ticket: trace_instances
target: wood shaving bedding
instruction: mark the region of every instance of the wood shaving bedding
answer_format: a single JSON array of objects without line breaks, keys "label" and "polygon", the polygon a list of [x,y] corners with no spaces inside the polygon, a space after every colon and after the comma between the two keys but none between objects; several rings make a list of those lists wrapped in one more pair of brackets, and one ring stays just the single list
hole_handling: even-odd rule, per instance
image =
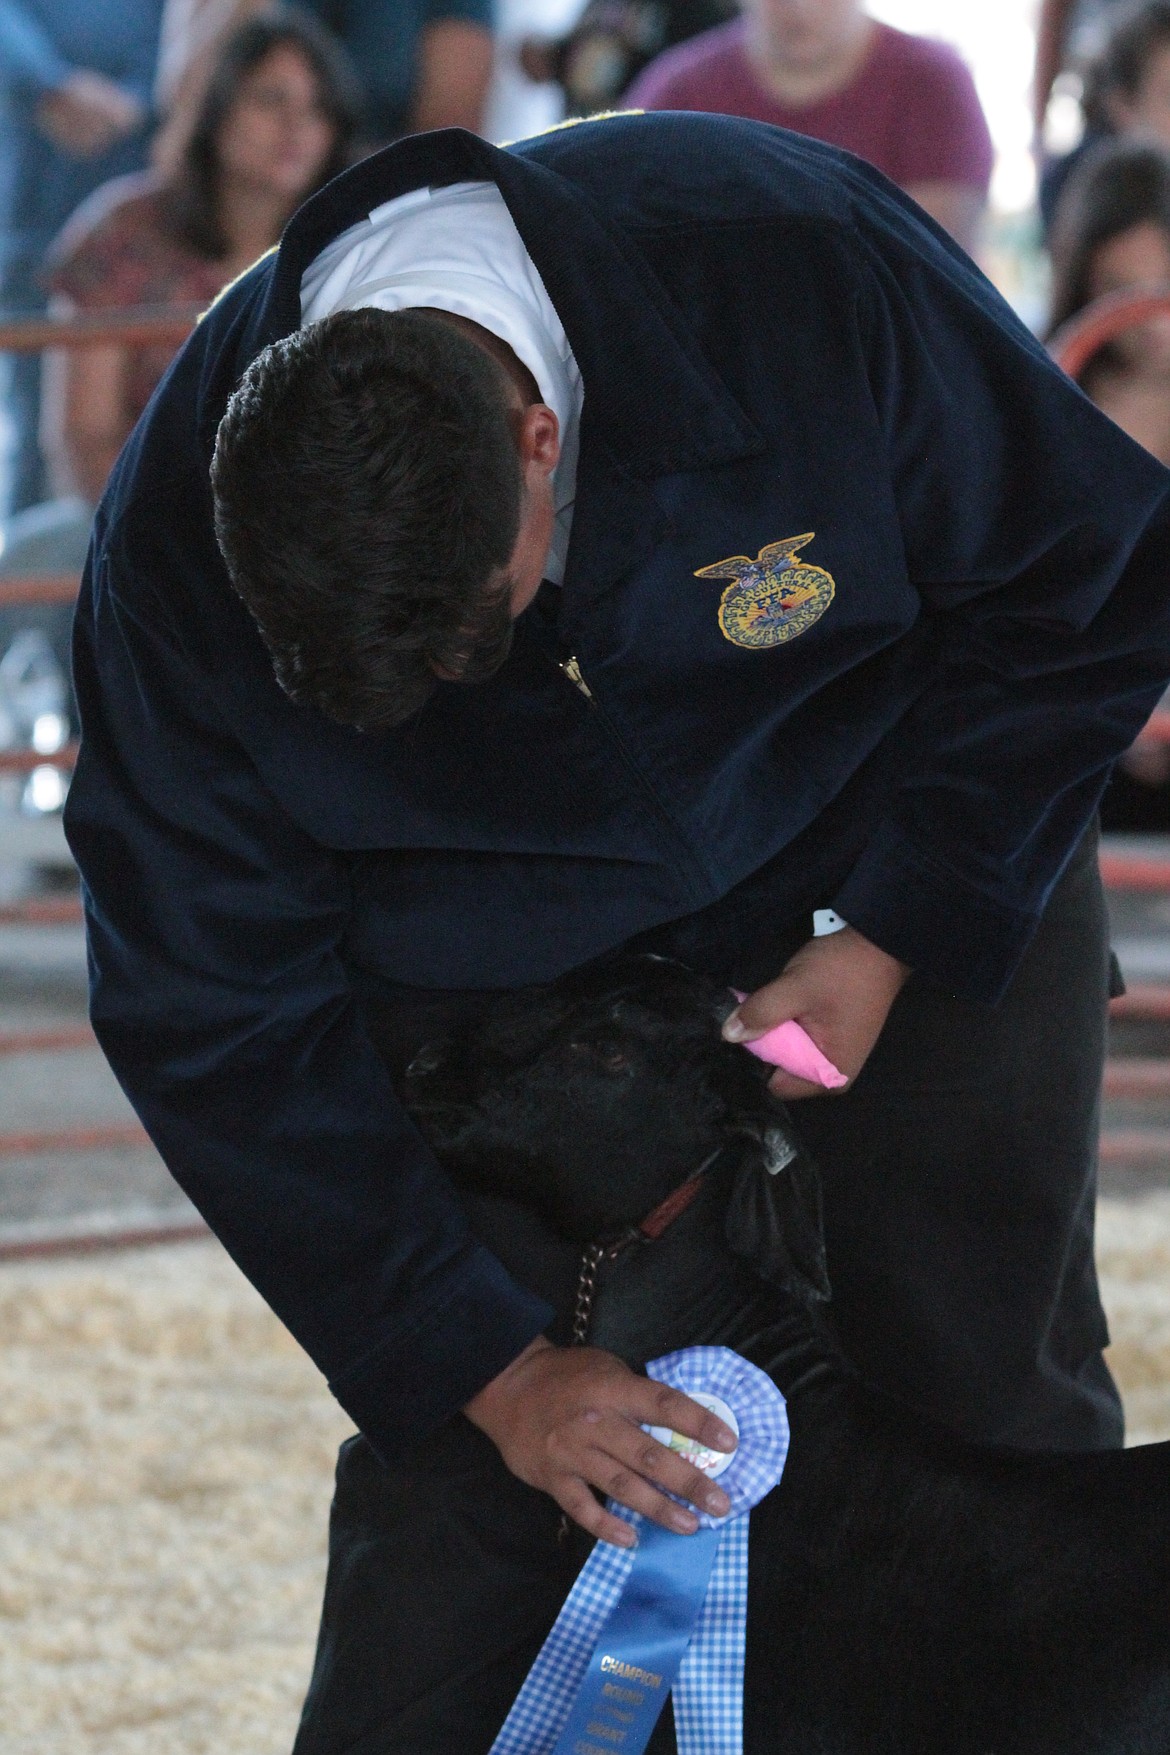
[{"label": "wood shaving bedding", "polygon": [[[309,1673],[324,1573],[327,1515],[336,1447],[351,1428],[308,1361],[216,1243],[206,1241],[107,1256],[0,1266],[0,1689],[3,1755],[288,1755]],[[1099,1262],[1113,1337],[1110,1359],[1126,1398],[1131,1443],[1170,1437],[1170,1192],[1131,1201],[1103,1200],[1099,1210]]]}]

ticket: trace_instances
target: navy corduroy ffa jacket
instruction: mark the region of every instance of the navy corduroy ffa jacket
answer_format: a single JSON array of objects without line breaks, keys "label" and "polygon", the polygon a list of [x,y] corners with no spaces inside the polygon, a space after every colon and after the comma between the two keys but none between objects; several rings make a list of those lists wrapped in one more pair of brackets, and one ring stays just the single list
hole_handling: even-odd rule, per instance
[{"label": "navy corduroy ffa jacket", "polygon": [[[647,928],[703,909],[817,826],[866,759],[888,755],[882,805],[830,903],[876,943],[951,990],[994,1001],[1009,978],[1056,878],[1092,814],[1109,764],[1137,733],[1170,673],[1169,474],[1110,425],[1058,371],[961,253],[882,178],[845,154],[764,126],[720,117],[661,115],[588,123],[501,151],[457,131],[408,140],[349,172],[299,212],[280,247],[217,302],[172,368],[126,449],[100,512],[75,638],[84,738],[66,821],[87,889],[95,1026],[113,1065],[173,1172],[376,1445],[388,1453],[458,1408],[543,1328],[550,1314],[469,1233],[455,1194],[404,1116],[363,1025],[356,989],[370,979],[436,987],[514,986],[551,977]],[[251,357],[298,325],[301,273],[328,240],[401,191],[468,178],[496,180],[563,321],[586,386],[572,545],[558,614],[525,612],[507,666],[486,685],[444,685],[415,723],[384,734],[359,735],[287,700],[218,559],[207,468],[225,402]],[[576,656],[592,701],[557,665]]]}]

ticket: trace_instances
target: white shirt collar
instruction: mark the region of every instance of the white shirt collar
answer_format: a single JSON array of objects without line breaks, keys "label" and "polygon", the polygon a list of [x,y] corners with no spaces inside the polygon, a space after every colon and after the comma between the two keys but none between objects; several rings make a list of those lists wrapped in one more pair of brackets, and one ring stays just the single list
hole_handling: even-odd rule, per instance
[{"label": "white shirt collar", "polygon": [[579,369],[554,306],[495,183],[466,182],[433,189],[421,188],[384,204],[333,241],[306,269],[301,288],[302,322],[309,323],[341,310],[370,307],[391,311],[410,307],[446,310],[479,323],[509,345],[535,379],[542,398],[558,417],[561,451],[553,482],[556,521],[545,574],[557,584],[563,580],[575,493],[583,388]]}]

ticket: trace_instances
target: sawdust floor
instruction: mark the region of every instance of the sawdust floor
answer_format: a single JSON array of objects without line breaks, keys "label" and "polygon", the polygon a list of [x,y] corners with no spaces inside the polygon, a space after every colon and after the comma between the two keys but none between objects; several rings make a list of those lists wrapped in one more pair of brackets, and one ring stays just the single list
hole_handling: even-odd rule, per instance
[{"label": "sawdust floor", "polygon": [[[3,1755],[287,1755],[309,1669],[323,1574],[325,1526],[335,1450],[349,1428],[310,1365],[216,1245],[208,1241],[89,1259],[0,1267],[0,1750]],[[1113,1364],[1123,1386],[1135,1442],[1170,1436],[1170,1192],[1101,1206],[1100,1257],[1114,1337]]]}]

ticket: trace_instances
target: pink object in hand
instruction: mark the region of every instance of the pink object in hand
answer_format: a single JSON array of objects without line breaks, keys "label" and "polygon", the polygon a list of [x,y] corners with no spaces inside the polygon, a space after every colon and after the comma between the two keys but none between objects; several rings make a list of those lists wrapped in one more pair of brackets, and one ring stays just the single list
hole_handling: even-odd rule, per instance
[{"label": "pink object in hand", "polygon": [[[787,1020],[757,1039],[741,1044],[753,1055],[798,1077],[827,1089],[838,1089],[848,1084],[848,1078],[820,1051],[804,1029],[793,1020]],[[736,994],[740,1001],[747,996]]]}]

